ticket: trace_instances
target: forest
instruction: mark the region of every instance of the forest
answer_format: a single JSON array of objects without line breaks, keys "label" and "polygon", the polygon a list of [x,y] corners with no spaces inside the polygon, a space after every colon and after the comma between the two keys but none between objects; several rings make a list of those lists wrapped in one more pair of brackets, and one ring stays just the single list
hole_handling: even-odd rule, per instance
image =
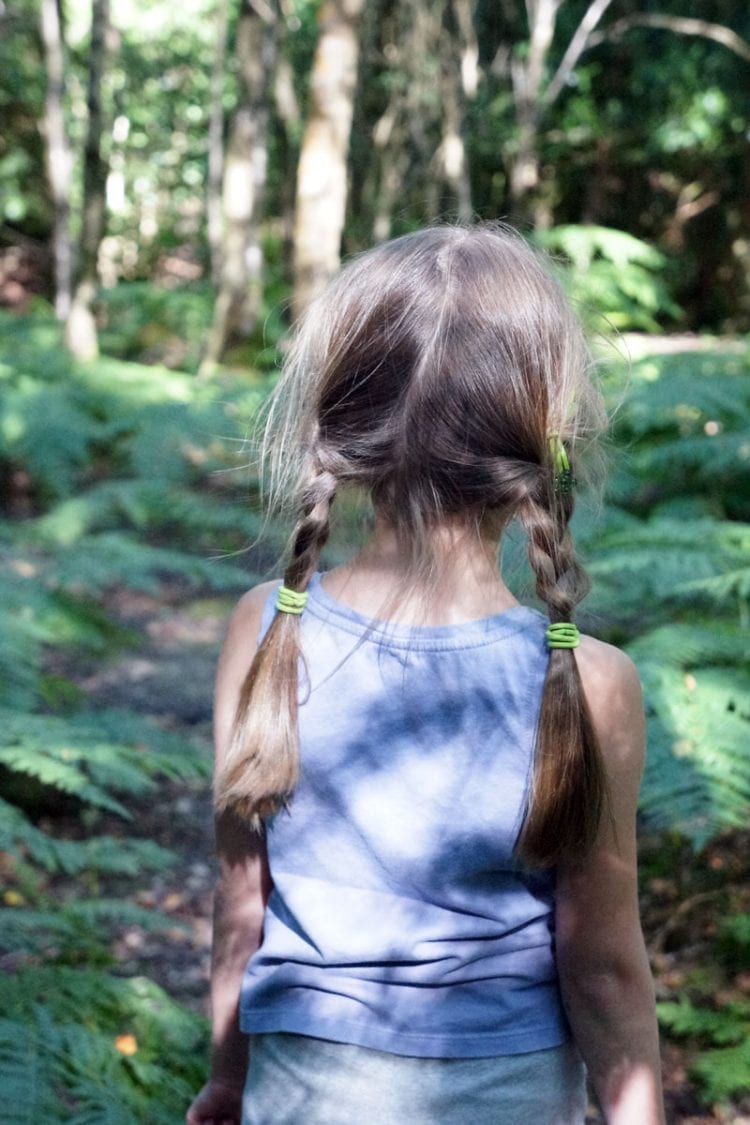
[{"label": "forest", "polygon": [[[579,496],[574,530],[594,588],[582,607],[581,627],[631,654],[644,684],[649,744],[640,808],[642,917],[657,988],[668,1120],[686,1124],[750,1121],[750,8],[740,0],[186,0],[4,0],[0,5],[0,1084],[5,1122],[176,1125],[205,1076],[208,1046],[206,1011],[212,869],[210,746],[212,677],[227,616],[239,593],[274,574],[290,528],[262,517],[251,436],[255,418],[277,376],[291,325],[345,257],[430,222],[506,220],[547,251],[591,334],[612,424],[604,500]],[[522,535],[511,528],[502,561],[520,597],[534,600]],[[344,503],[324,562],[344,558],[359,534],[360,515]]]}]

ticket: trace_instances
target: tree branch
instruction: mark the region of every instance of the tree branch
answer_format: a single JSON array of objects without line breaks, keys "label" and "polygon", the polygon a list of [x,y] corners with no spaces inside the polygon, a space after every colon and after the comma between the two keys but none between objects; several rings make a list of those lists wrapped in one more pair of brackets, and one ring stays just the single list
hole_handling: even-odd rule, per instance
[{"label": "tree branch", "polygon": [[704,38],[718,43],[739,56],[746,62],[750,62],[750,44],[735,32],[726,26],[701,19],[654,13],[655,14],[635,14],[620,18],[610,27],[589,37],[586,48],[591,48],[607,40],[616,40],[629,30],[636,27],[648,27],[666,30],[679,34]]},{"label": "tree branch", "polygon": [[573,36],[554,75],[544,93],[542,100],[543,107],[547,107],[553,104],[559,95],[570,73],[575,67],[580,57],[592,44],[593,33],[595,28],[605,13],[612,0],[592,0]]}]

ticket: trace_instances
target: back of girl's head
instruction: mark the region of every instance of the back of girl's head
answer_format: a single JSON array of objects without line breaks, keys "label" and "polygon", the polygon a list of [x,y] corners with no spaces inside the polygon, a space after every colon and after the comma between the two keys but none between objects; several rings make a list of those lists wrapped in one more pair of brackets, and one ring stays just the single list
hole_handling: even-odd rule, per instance
[{"label": "back of girl's head", "polygon": [[351,483],[363,487],[408,543],[442,516],[496,511],[509,517],[521,513],[528,500],[544,503],[554,482],[550,469],[550,434],[559,434],[570,447],[602,426],[600,403],[588,380],[586,345],[578,322],[547,266],[516,233],[497,227],[445,227],[427,229],[386,243],[350,262],[309,310],[299,330],[271,413],[272,491],[304,508],[305,493],[318,473],[326,473],[329,488]]},{"label": "back of girl's head", "polygon": [[[589,357],[580,325],[545,261],[514,232],[501,226],[443,227],[429,228],[385,243],[351,261],[307,311],[292,343],[283,375],[270,404],[265,442],[272,504],[292,510],[297,522],[284,582],[295,590],[304,590],[316,568],[328,532],[329,508],[339,486],[356,485],[368,492],[379,512],[393,527],[416,570],[430,560],[430,529],[448,516],[477,521],[493,515],[501,525],[517,517],[526,529],[538,594],[546,602],[551,621],[568,620],[588,587],[567,531],[574,500],[555,474],[554,451],[560,438],[570,456],[604,426],[601,400],[588,379]],[[232,768],[219,782],[218,804],[237,804],[252,814],[277,804],[292,789],[296,775],[296,672],[298,623],[279,613],[250,675],[239,708]],[[284,736],[291,748],[278,758],[288,764],[270,788],[257,769],[259,730],[247,727],[247,703],[282,691],[290,713]],[[547,861],[551,849],[538,841],[526,849],[529,858]],[[571,654],[554,654],[549,667],[561,663],[569,678],[575,675]]]}]

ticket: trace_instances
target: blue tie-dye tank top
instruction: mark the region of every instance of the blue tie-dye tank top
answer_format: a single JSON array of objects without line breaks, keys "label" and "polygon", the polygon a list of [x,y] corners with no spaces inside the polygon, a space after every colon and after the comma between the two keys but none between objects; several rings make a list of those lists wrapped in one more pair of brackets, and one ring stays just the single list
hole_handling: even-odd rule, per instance
[{"label": "blue tie-dye tank top", "polygon": [[[242,983],[240,1019],[245,1032],[284,1031],[422,1057],[476,1057],[522,1053],[558,1045],[569,1037],[559,993],[554,957],[554,875],[521,871],[512,857],[527,794],[535,729],[548,657],[543,616],[523,606],[466,625],[407,627],[367,619],[330,597],[315,576],[301,621],[302,647],[299,714],[301,777],[290,808],[271,819],[266,833],[273,888],[267,908],[262,946],[250,960]],[[261,636],[274,614],[274,593],[265,608]]]}]

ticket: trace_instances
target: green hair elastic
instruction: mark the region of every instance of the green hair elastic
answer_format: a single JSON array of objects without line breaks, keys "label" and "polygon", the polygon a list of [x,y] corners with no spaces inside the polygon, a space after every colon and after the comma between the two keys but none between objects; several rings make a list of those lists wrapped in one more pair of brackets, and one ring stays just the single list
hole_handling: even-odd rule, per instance
[{"label": "green hair elastic", "polygon": [[308,599],[308,593],[295,591],[281,584],[278,590],[275,606],[278,611],[289,614],[296,615],[300,615],[305,607]]},{"label": "green hair elastic", "polygon": [[570,495],[576,483],[565,446],[557,432],[549,435],[549,447],[555,475],[555,490],[562,495]]},{"label": "green hair elastic", "polygon": [[580,634],[578,629],[575,624],[567,622],[559,622],[550,625],[546,631],[547,644],[550,649],[572,649],[578,647],[580,643]]}]

